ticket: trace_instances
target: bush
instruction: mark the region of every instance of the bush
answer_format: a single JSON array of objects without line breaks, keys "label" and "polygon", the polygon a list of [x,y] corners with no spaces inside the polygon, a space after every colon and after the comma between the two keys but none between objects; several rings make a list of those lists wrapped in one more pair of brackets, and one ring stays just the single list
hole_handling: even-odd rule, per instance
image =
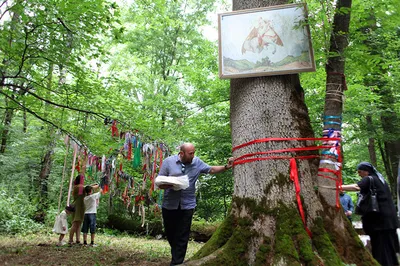
[{"label": "bush", "polygon": [[4,190],[0,190],[0,232],[14,234],[18,233],[27,234],[37,232],[44,228],[44,226],[35,222],[32,218],[34,215],[36,210],[36,206],[33,206],[26,195],[19,191],[17,191],[11,195],[10,193]]}]

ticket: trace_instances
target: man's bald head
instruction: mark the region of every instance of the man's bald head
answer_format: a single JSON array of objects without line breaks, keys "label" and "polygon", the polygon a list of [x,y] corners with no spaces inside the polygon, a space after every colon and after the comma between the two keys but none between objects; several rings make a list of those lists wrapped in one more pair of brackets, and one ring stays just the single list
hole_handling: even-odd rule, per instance
[{"label": "man's bald head", "polygon": [[184,152],[188,150],[189,149],[194,148],[194,145],[191,143],[183,143],[180,147],[180,151]]},{"label": "man's bald head", "polygon": [[181,162],[186,164],[190,164],[192,161],[194,157],[195,152],[195,148],[193,144],[191,143],[185,143],[180,146],[180,151],[179,153]]}]

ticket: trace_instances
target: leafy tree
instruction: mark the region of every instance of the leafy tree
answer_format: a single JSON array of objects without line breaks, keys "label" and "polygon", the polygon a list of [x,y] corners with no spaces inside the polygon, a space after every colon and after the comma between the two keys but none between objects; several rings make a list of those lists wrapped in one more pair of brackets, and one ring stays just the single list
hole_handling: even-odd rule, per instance
[{"label": "leafy tree", "polygon": [[[369,159],[378,166],[383,165],[381,169],[385,169],[387,177],[393,192],[395,195],[397,180],[397,173],[399,161],[398,147],[399,142],[397,133],[399,129],[397,97],[398,93],[397,85],[398,75],[397,67],[398,63],[399,32],[395,22],[398,18],[399,14],[399,7],[394,1],[377,1],[367,6],[364,2],[356,2],[354,10],[358,24],[354,23],[352,29],[352,36],[353,41],[348,56],[350,60],[352,79],[360,84],[365,93],[358,99],[354,99],[354,101],[364,100],[363,98],[371,100],[365,104],[360,112],[366,118],[362,122],[365,136],[364,141],[368,141],[369,151]],[[376,150],[380,155],[380,159],[376,154]]]},{"label": "leafy tree", "polygon": [[[99,34],[106,33],[109,28],[108,23],[111,19],[111,5],[103,1],[92,1],[91,4],[72,1],[63,2],[55,1],[5,1],[1,4],[7,8],[2,9],[0,34],[5,38],[0,44],[0,54],[2,62],[0,66],[0,93],[6,101],[7,107],[5,114],[5,126],[2,132],[2,142],[1,153],[5,152],[7,139],[13,113],[17,109],[27,112],[49,124],[47,142],[38,178],[40,199],[39,211],[44,213],[47,205],[48,178],[51,168],[56,138],[56,127],[68,133],[67,128],[62,128],[62,122],[65,110],[81,110],[73,105],[78,102],[79,97],[75,96],[76,87],[82,79],[82,71],[88,70],[81,58],[84,54],[87,59],[98,57],[101,50]],[[53,78],[54,73],[58,78]]]},{"label": "leafy tree", "polygon": [[[87,61],[103,53],[102,48],[101,34],[107,34],[112,17],[113,5],[103,0],[87,2],[71,1],[50,1],[6,1],[2,4],[7,7],[1,15],[2,22],[0,32],[3,37],[0,46],[0,55],[3,63],[0,67],[0,94],[9,101],[13,108],[21,109],[54,126],[60,128],[63,114],[58,111],[65,110],[81,111],[96,115],[96,112],[84,110],[94,109],[91,105],[85,106],[87,95],[95,91],[95,87],[87,79],[92,71],[88,67]],[[60,73],[67,82],[61,82],[58,88],[47,86],[49,78],[54,74]],[[44,115],[44,102],[60,108]],[[44,96],[51,95],[51,100]],[[69,51],[69,56],[64,55]]]}]

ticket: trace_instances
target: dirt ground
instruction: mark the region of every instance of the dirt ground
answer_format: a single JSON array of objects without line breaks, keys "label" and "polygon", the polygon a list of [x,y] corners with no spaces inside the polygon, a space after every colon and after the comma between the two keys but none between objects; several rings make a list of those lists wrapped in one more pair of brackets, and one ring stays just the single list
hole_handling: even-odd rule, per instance
[{"label": "dirt ground", "polygon": [[140,255],[133,253],[116,252],[115,250],[102,247],[91,248],[77,247],[54,247],[54,245],[42,244],[43,245],[31,246],[26,246],[7,250],[0,253],[0,265],[133,265],[154,266],[169,265],[169,259],[167,258],[148,261]]},{"label": "dirt ground", "polygon": [[[127,265],[156,266],[169,265],[170,260],[168,243],[164,240],[157,240],[137,239],[130,237],[115,238],[104,236],[98,241],[98,247],[93,247],[78,245],[57,247],[53,237],[52,239],[40,237],[35,237],[19,239],[18,237],[6,237],[0,236],[0,265]],[[189,243],[188,257],[200,248],[199,244],[195,243]]]}]

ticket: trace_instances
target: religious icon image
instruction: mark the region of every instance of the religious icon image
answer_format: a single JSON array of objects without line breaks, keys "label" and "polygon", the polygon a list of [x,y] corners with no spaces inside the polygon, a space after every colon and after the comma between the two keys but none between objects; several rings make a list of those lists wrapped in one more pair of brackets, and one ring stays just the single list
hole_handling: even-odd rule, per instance
[{"label": "religious icon image", "polygon": [[272,21],[260,17],[258,21],[258,25],[252,29],[246,39],[243,43],[242,48],[242,53],[243,55],[246,51],[250,51],[254,53],[261,53],[265,49],[269,48],[270,46],[273,47],[273,55],[276,51],[276,45],[283,46],[282,41],[279,36],[274,30],[272,26]]},{"label": "religious icon image", "polygon": [[220,78],[237,78],[246,77],[289,74],[310,71],[315,71],[315,65],[308,24],[306,23],[307,19],[306,8],[304,4],[291,4],[262,8],[236,11],[222,14],[219,15],[219,70]]}]

